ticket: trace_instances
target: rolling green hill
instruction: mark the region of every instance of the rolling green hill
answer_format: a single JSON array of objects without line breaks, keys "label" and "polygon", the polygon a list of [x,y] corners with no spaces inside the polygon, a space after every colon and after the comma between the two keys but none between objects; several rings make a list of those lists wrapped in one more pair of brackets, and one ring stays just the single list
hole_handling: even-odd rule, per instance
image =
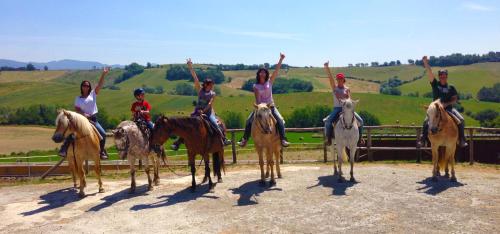
[{"label": "rolling green hill", "polygon": [[[5,77],[3,71],[0,77],[0,107],[18,108],[36,104],[57,105],[67,106],[72,108],[74,99],[79,93],[79,83],[84,79],[90,80],[95,84],[101,71],[57,71],[48,73],[38,72],[21,72],[18,76],[13,73]],[[117,85],[121,90],[104,89],[100,94],[98,100],[99,109],[105,109],[112,118],[128,118],[130,105],[134,100],[132,90],[145,84],[149,87],[162,86],[166,92],[162,94],[147,94],[146,98],[152,105],[155,112],[161,112],[170,115],[188,115],[192,110],[192,104],[196,97],[170,95],[176,84],[189,81],[169,81],[165,79],[167,68],[146,69],[143,73],[121,83]],[[419,125],[424,117],[424,111],[422,106],[429,103],[431,99],[402,96],[391,96],[369,93],[370,88],[362,86],[376,83],[348,80],[348,85],[354,90],[354,99],[361,99],[357,110],[366,110],[376,115],[383,124],[394,124],[398,119],[401,124],[415,124]],[[313,105],[323,105],[332,106],[332,96],[329,90],[327,80],[322,68],[292,68],[287,71],[283,70],[282,77],[312,80],[316,91],[312,93],[298,93],[275,95],[275,100],[282,114],[286,117],[296,108]],[[230,83],[220,84],[223,93],[215,100],[215,108],[220,115],[229,110],[241,113],[246,117],[251,110],[254,97],[251,93],[239,89],[244,81],[255,77],[255,71],[225,71],[225,75],[232,78]],[[451,83],[455,84],[460,92],[470,92],[475,96],[477,90],[484,86],[490,86],[496,82],[500,82],[500,63],[484,63],[466,66],[449,67]],[[396,75],[401,79],[410,79],[422,73],[422,69],[415,66],[399,66],[397,67],[367,68],[335,68],[332,72],[344,72],[349,76],[382,80]],[[403,85],[400,89],[405,93],[418,91],[422,94],[431,90],[425,76],[423,79]],[[465,109],[475,112],[488,108],[499,110],[500,104],[467,100],[462,102]],[[107,84],[111,84],[124,70],[113,70],[106,80]],[[466,117],[468,125],[479,125],[476,120]],[[372,89],[379,89],[375,85]]]}]

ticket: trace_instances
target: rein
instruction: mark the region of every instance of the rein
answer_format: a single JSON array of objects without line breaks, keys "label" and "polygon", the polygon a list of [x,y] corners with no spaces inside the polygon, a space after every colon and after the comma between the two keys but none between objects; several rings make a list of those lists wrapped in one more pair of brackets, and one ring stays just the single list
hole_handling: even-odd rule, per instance
[{"label": "rein", "polygon": [[254,121],[256,120],[259,127],[260,127],[261,133],[266,134],[270,134],[272,133],[272,129],[269,131],[265,130],[264,124],[261,122],[259,118],[257,118],[257,114],[255,111],[254,117]]}]

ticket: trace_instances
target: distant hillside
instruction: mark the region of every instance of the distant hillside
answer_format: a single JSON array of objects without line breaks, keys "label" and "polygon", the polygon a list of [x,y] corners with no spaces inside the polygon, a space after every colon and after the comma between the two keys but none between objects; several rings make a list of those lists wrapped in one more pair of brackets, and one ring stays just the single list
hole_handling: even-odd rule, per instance
[{"label": "distant hillside", "polygon": [[[105,66],[110,66],[99,62],[91,61],[84,61],[67,59],[55,61],[45,62],[47,63],[29,62],[22,62],[11,60],[4,59],[0,59],[0,67],[4,66],[16,68],[21,67],[25,67],[29,63],[33,64],[36,68],[42,70],[46,65],[49,70],[90,70],[96,68],[101,68]],[[111,67],[118,68],[123,68],[123,65],[111,65]]]}]

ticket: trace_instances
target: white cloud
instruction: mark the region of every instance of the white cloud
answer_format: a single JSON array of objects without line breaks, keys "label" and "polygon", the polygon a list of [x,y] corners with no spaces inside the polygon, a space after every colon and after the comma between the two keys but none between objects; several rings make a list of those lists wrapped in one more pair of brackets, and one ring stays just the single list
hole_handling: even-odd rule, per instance
[{"label": "white cloud", "polygon": [[462,7],[468,10],[474,11],[478,11],[487,12],[493,11],[496,9],[488,6],[487,6],[472,2],[464,2],[463,4],[462,2]]}]

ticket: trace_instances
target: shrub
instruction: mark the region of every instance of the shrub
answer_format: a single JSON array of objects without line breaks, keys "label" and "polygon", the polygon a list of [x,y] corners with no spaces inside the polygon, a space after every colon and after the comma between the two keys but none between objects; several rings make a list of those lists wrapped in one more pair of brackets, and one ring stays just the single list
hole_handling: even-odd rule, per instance
[{"label": "shrub", "polygon": [[226,111],[221,115],[221,116],[226,126],[226,128],[231,129],[242,128],[244,125],[244,118],[242,114],[238,112]]}]

